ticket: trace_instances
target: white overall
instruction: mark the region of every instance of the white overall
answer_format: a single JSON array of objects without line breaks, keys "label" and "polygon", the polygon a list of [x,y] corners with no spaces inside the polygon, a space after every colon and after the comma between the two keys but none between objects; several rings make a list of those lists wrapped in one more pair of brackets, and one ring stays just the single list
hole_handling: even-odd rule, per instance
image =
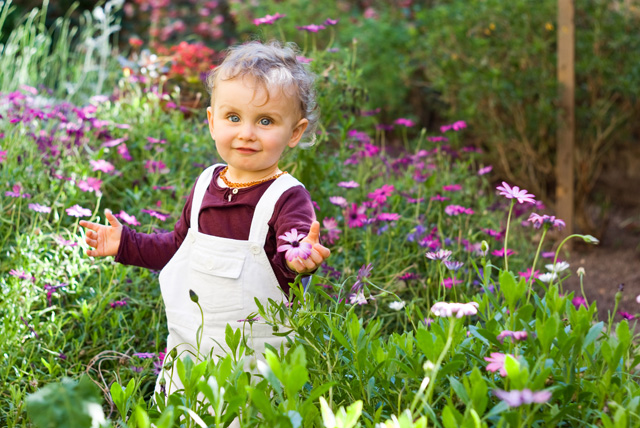
[{"label": "white overall", "polygon": [[[276,202],[285,191],[294,186],[303,185],[288,174],[282,175],[270,185],[257,204],[253,217],[248,241],[244,241],[207,235],[199,231],[198,216],[203,198],[212,178],[214,169],[222,164],[217,164],[206,169],[197,180],[191,212],[191,226],[181,246],[161,272],[159,278],[163,299],[165,304],[168,328],[167,354],[175,347],[182,359],[189,354],[194,361],[197,347],[196,334],[202,322],[200,312],[196,304],[190,299],[189,290],[193,290],[198,296],[204,315],[203,331],[198,360],[203,360],[213,349],[213,357],[222,356],[228,352],[225,341],[225,330],[227,323],[234,329],[241,328],[243,323],[239,321],[258,311],[254,297],[266,305],[269,298],[279,301],[283,300],[283,294],[264,249],[265,241],[268,231],[268,223],[272,216]],[[263,323],[253,322],[250,330],[248,324],[244,332],[248,344],[255,352],[256,357],[261,358],[267,342],[278,349],[284,338],[272,336],[272,327]],[[167,395],[183,387],[175,370],[170,377],[171,370],[163,370]]]}]

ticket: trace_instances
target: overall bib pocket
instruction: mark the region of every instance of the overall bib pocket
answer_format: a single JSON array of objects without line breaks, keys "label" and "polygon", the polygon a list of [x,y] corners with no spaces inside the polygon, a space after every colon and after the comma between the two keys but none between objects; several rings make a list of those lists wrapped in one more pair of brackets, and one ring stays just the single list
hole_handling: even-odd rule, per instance
[{"label": "overall bib pocket", "polygon": [[243,287],[241,275],[245,260],[245,256],[214,254],[196,251],[192,255],[187,273],[186,284],[198,295],[200,304],[204,311],[214,311],[218,313],[228,312],[243,309]]}]

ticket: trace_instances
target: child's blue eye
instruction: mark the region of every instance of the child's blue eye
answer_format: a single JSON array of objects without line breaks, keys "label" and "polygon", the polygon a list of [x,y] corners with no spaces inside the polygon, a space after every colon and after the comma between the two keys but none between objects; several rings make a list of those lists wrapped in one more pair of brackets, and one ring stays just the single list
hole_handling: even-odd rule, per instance
[{"label": "child's blue eye", "polygon": [[229,121],[236,123],[239,122],[240,119],[239,118],[237,115],[231,115],[228,117]]},{"label": "child's blue eye", "polygon": [[260,124],[264,126],[267,126],[271,124],[273,122],[270,119],[264,118],[260,120]]}]

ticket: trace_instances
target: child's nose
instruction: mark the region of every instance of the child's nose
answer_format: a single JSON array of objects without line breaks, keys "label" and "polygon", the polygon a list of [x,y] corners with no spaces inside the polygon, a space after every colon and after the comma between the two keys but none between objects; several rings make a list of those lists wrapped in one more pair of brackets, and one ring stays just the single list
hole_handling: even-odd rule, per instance
[{"label": "child's nose", "polygon": [[244,140],[251,140],[255,139],[255,132],[254,125],[250,123],[247,123],[243,125],[239,131],[238,138]]}]

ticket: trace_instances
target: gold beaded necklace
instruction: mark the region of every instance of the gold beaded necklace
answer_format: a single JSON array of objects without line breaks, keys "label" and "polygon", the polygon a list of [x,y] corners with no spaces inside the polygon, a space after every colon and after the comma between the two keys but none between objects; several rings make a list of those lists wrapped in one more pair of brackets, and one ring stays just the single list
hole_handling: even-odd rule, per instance
[{"label": "gold beaded necklace", "polygon": [[224,183],[230,188],[244,188],[249,187],[263,183],[273,179],[276,179],[281,176],[288,173],[287,171],[283,171],[272,176],[268,177],[264,179],[253,181],[245,183],[234,183],[228,180],[225,175],[228,170],[228,165],[221,171],[219,176]]}]

